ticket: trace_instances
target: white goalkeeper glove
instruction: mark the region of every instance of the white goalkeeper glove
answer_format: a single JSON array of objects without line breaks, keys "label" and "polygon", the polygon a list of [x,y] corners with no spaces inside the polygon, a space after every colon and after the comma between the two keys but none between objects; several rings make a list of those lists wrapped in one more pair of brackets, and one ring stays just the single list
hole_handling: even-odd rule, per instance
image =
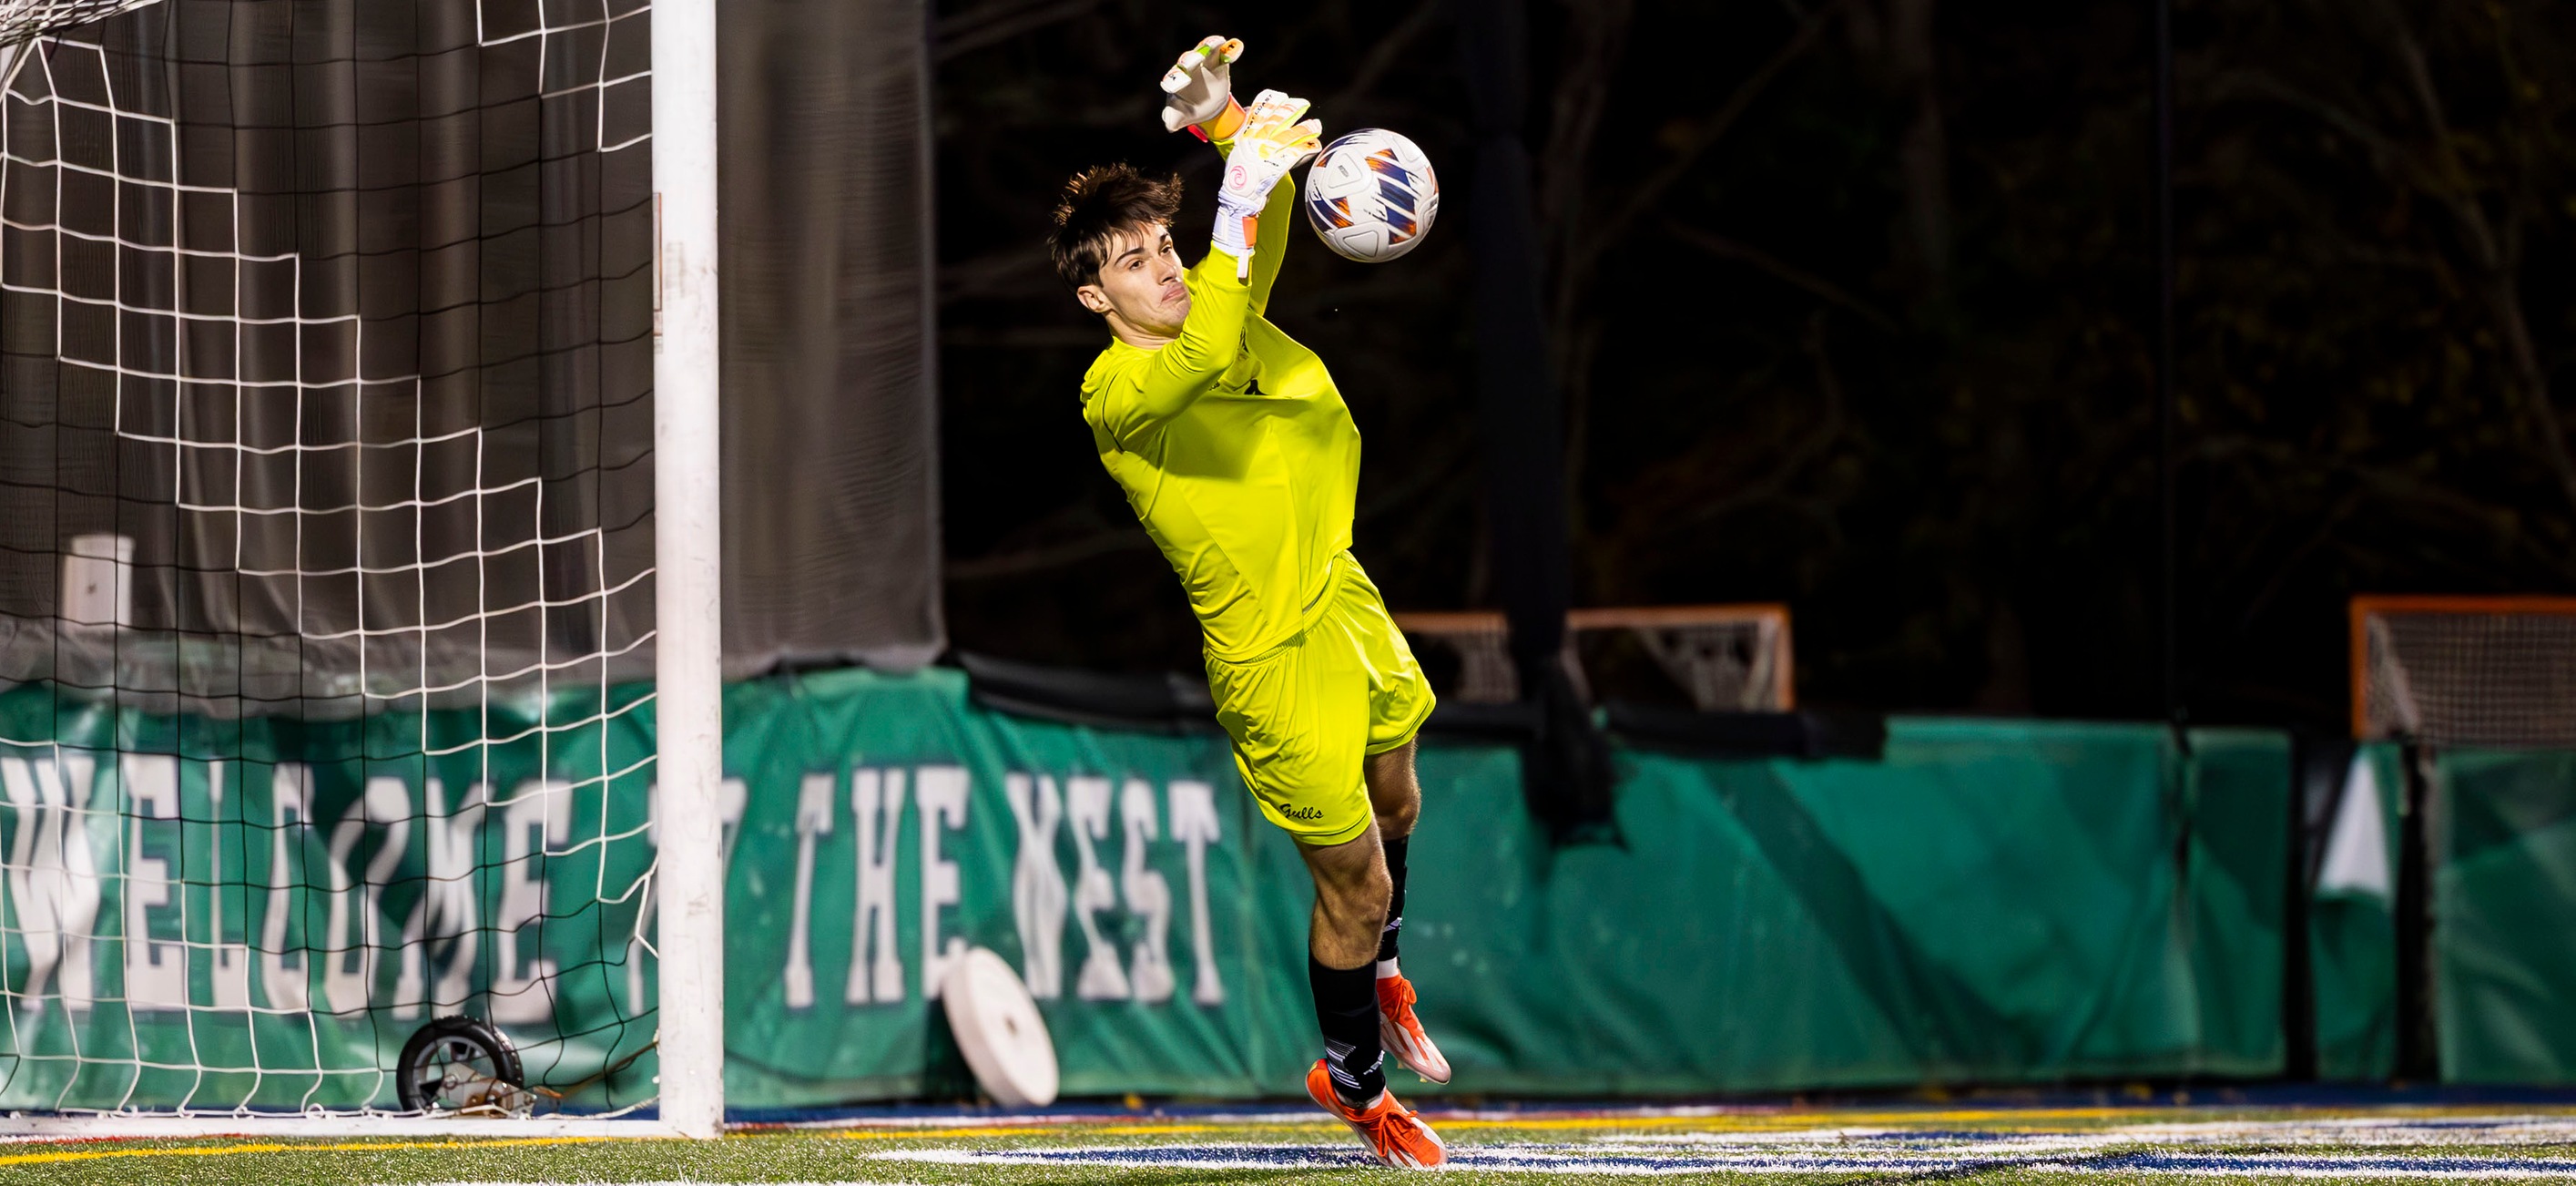
[{"label": "white goalkeeper glove", "polygon": [[1174,66],[1160,79],[1160,89],[1168,96],[1160,117],[1168,132],[1188,127],[1204,139],[1218,139],[1231,135],[1239,126],[1244,115],[1231,94],[1230,67],[1242,54],[1242,41],[1211,35],[1179,56]]},{"label": "white goalkeeper glove", "polygon": [[1276,186],[1292,168],[1320,152],[1320,121],[1300,120],[1311,104],[1271,89],[1260,93],[1235,133],[1218,192],[1218,213],[1212,237],[1214,245],[1238,261],[1238,279],[1248,278],[1259,216]]}]

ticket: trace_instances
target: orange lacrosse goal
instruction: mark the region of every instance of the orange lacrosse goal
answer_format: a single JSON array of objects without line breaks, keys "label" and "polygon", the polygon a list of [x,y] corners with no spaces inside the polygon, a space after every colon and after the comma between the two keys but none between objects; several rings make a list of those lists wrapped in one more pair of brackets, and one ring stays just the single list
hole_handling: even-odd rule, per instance
[{"label": "orange lacrosse goal", "polygon": [[[1790,616],[1785,605],[1761,603],[1578,609],[1569,612],[1562,661],[1581,696],[1612,698],[1658,675],[1699,711],[1784,712],[1795,708]],[[1436,670],[1444,659],[1455,659],[1457,675],[1438,688],[1442,695],[1468,703],[1507,702],[1519,698],[1518,677],[1508,651],[1506,618],[1500,611],[1397,613],[1396,620]]]},{"label": "orange lacrosse goal", "polygon": [[2405,739],[2447,746],[2576,747],[2576,597],[2519,596],[2367,595],[2352,598],[2349,611],[2352,729],[2356,739]]}]

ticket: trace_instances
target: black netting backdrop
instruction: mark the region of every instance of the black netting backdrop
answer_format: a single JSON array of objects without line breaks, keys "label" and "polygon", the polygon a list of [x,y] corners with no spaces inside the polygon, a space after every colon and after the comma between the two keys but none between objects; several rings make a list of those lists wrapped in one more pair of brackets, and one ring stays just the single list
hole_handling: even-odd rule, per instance
[{"label": "black netting backdrop", "polygon": [[[366,698],[470,702],[492,686],[649,675],[651,260],[648,45],[640,0],[163,0],[23,47],[9,64],[0,383],[0,681],[55,680],[212,712],[356,712]],[[726,668],[739,677],[787,660],[916,665],[941,650],[926,5],[739,0],[723,22]],[[66,587],[112,570],[122,595],[64,605]]]},{"label": "black netting backdrop", "polygon": [[[113,688],[139,707],[332,713],[421,695],[447,704],[649,673],[653,280],[648,21],[641,0],[370,0],[243,2],[169,0],[31,44],[16,57],[7,85],[5,231],[0,231],[0,414],[8,425],[0,507],[0,678]],[[122,595],[62,605],[84,551],[121,570]]]},{"label": "black netting backdrop", "polygon": [[925,0],[727,0],[721,23],[724,386],[725,638],[728,674],[744,675],[781,662],[852,661],[902,668],[928,661],[945,643],[940,609],[933,246]]}]

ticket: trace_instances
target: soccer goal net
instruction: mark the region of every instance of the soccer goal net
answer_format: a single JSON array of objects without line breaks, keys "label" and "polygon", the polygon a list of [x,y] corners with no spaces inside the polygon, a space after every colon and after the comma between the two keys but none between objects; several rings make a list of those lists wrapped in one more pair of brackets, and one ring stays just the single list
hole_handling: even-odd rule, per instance
[{"label": "soccer goal net", "polygon": [[140,3],[17,2],[0,6],[0,538],[0,1107],[46,1113],[623,1112],[657,1096],[656,539],[657,234],[653,14],[644,0],[181,0]]},{"label": "soccer goal net", "polygon": [[2357,739],[2405,739],[2443,746],[2576,747],[2576,598],[2529,597],[2364,596],[2353,599],[2350,608],[2353,731]]},{"label": "soccer goal net", "polygon": [[[1561,660],[1577,692],[1586,699],[1679,698],[1702,712],[1783,712],[1794,708],[1793,664],[1788,609],[1776,603],[1581,609],[1570,611]],[[1398,616],[1399,625],[1427,650],[1426,661],[1438,666],[1454,666],[1454,675],[1439,680],[1441,694],[1466,703],[1500,703],[1519,699],[1519,677],[1509,652],[1507,623],[1498,611],[1408,613]]]}]

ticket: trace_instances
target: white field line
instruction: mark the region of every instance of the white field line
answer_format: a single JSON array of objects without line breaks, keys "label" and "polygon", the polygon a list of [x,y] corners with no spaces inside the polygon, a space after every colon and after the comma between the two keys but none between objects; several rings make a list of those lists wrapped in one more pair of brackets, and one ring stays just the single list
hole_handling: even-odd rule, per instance
[{"label": "white field line", "polygon": [[[2035,1169],[2054,1172],[2365,1178],[2576,1179],[2576,1160],[2481,1156],[2458,1144],[2455,1130],[2447,1135],[2458,1152],[2405,1155],[2169,1152],[2128,1141],[2103,1142],[2104,1149],[2068,1134],[2006,1135],[1994,1141],[1954,1141],[1926,1147],[1861,1139],[1801,1146],[1774,1141],[1746,1141],[1731,1147],[1675,1142],[1453,1146],[1447,1169],[1561,1175],[1658,1176],[1717,1172],[1827,1174]],[[1063,1168],[1236,1170],[1364,1167],[1370,1161],[1353,1145],[1245,1144],[1072,1146],[988,1150],[958,1147],[884,1151],[867,1155],[873,1159],[959,1166],[1049,1166]]]},{"label": "white field line", "polygon": [[2453,1157],[2406,1158],[2313,1156],[2309,1157],[2209,1154],[2169,1154],[2099,1159],[2081,1162],[2044,1161],[2014,1167],[2027,1170],[2095,1175],[2110,1173],[2150,1175],[2319,1178],[2346,1181],[2361,1179],[2538,1180],[2567,1181],[2576,1176],[2576,1162],[2536,1160],[2527,1165],[2513,1164],[2512,1159]]},{"label": "white field line", "polygon": [[2105,1151],[2121,1147],[2236,1144],[2365,1146],[2370,1147],[2521,1146],[2576,1143],[2576,1120],[2513,1116],[2424,1119],[2352,1118],[2273,1122],[2258,1121],[2136,1125],[2069,1131],[1972,1133],[1939,1129],[1841,1128],[1752,1133],[1611,1134],[1593,1138],[1594,1147],[1641,1150],[1660,1147],[1703,1149],[1842,1150],[1864,1147],[1932,1154],[1979,1154],[1998,1155]]},{"label": "white field line", "polygon": [[[930,1149],[871,1153],[873,1159],[959,1166],[1043,1166],[1070,1169],[1137,1169],[1238,1170],[1362,1169],[1378,1164],[1355,1146],[1229,1145],[1007,1150]],[[1850,1159],[1840,1166],[1809,1158],[1728,1161],[1722,1164],[1701,1157],[1611,1158],[1453,1146],[1445,1170],[1492,1171],[1560,1175],[1656,1176],[1706,1173],[1716,1168],[1738,1173],[1877,1173],[1892,1168],[1914,1169],[1964,1168],[1985,1163],[1909,1161],[1900,1164],[1871,1159]]]}]

